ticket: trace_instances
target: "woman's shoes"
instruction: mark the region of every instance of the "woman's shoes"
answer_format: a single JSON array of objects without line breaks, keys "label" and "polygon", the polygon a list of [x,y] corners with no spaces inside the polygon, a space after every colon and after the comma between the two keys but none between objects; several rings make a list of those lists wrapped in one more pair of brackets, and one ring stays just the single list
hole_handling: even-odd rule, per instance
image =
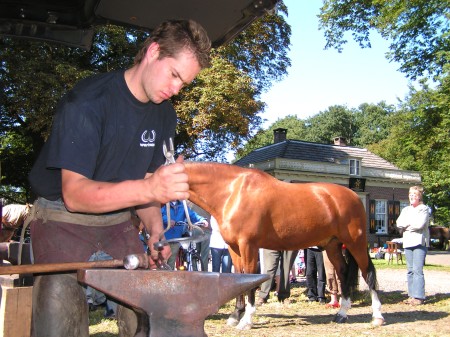
[{"label": "woman's shoes", "polygon": [[424,302],[424,300],[415,298],[412,298],[409,303],[409,304],[413,306],[422,305]]},{"label": "woman's shoes", "polygon": [[414,306],[421,305],[425,302],[424,301],[423,299],[419,299],[410,297],[410,298],[407,299],[402,302],[405,304],[411,305]]},{"label": "woman's shoes", "polygon": [[325,306],[325,308],[340,308],[340,306],[339,302],[329,302],[331,303],[327,303]]}]

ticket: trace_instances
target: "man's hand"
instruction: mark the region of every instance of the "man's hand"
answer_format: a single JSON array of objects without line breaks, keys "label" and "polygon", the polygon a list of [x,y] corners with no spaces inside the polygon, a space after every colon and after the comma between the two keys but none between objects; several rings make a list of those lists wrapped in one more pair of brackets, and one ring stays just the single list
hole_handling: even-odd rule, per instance
[{"label": "man's hand", "polygon": [[158,269],[158,266],[166,263],[168,259],[171,255],[171,250],[169,245],[164,246],[161,250],[156,250],[154,247],[154,243],[158,242],[160,238],[153,238],[151,236],[147,243],[150,250],[149,267],[151,269]]},{"label": "man's hand", "polygon": [[175,164],[160,167],[150,176],[145,178],[145,181],[148,185],[148,192],[152,194],[151,199],[159,202],[163,204],[173,200],[185,200],[189,198],[189,192],[188,177],[183,164],[183,157],[179,156]]}]

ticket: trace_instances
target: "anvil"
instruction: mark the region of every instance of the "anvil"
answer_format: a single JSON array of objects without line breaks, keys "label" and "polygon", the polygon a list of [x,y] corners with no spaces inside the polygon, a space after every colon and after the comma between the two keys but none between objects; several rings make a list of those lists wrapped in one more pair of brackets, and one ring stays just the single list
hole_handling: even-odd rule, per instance
[{"label": "anvil", "polygon": [[96,269],[83,269],[78,271],[78,280],[130,306],[143,310],[149,317],[151,327],[149,337],[202,337],[207,336],[204,330],[204,323],[207,316],[217,313],[221,306],[239,295],[257,286],[270,278],[265,274],[242,274],[148,270]]}]

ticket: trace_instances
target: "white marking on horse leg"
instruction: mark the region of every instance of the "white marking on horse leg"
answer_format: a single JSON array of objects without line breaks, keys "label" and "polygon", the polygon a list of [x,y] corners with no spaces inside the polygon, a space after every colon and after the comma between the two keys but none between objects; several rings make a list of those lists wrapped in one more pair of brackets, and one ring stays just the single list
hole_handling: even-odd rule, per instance
[{"label": "white marking on horse leg", "polygon": [[351,301],[348,297],[348,299],[341,297],[340,302],[340,308],[337,314],[341,315],[343,317],[347,317],[347,312],[351,307]]},{"label": "white marking on horse leg", "polygon": [[230,316],[227,320],[226,324],[229,326],[237,326],[239,322],[238,320],[233,317]]},{"label": "white marking on horse leg", "polygon": [[372,302],[373,317],[372,322],[373,325],[378,326],[384,324],[384,319],[381,313],[381,302],[380,302],[376,291],[374,290],[370,290]]},{"label": "white marking on horse leg", "polygon": [[343,323],[347,322],[347,312],[350,308],[351,307],[351,303],[350,299],[346,299],[341,297],[340,304],[340,308],[338,312],[335,316],[333,320],[333,322],[338,323]]},{"label": "white marking on horse leg", "polygon": [[253,325],[252,320],[252,318],[256,311],[256,307],[251,305],[248,303],[247,302],[245,313],[244,315],[237,326],[236,325],[236,329],[241,330],[247,330],[251,329]]}]

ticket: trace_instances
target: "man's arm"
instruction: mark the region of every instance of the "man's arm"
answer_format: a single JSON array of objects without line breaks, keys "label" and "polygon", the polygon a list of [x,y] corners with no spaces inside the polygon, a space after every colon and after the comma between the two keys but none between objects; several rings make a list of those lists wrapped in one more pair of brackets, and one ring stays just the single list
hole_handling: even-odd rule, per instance
[{"label": "man's arm", "polygon": [[64,202],[68,210],[74,212],[99,213],[104,213],[130,207],[156,202],[160,204],[165,203],[171,200],[182,199],[187,199],[189,195],[188,177],[182,164],[183,158],[180,156],[175,164],[160,167],[154,174],[147,174],[144,179],[123,181],[118,183],[100,182],[89,179],[84,176],[72,171],[62,169],[62,191]]},{"label": "man's arm", "polygon": [[162,252],[160,257],[157,250],[155,250],[153,244],[164,238],[162,235],[163,231],[163,225],[161,213],[161,208],[160,203],[149,203],[149,204],[136,207],[136,212],[141,221],[150,237],[147,244],[150,249],[152,258],[155,262],[160,258],[165,261],[159,261],[164,262],[168,259],[171,254],[170,246],[165,246]]}]

